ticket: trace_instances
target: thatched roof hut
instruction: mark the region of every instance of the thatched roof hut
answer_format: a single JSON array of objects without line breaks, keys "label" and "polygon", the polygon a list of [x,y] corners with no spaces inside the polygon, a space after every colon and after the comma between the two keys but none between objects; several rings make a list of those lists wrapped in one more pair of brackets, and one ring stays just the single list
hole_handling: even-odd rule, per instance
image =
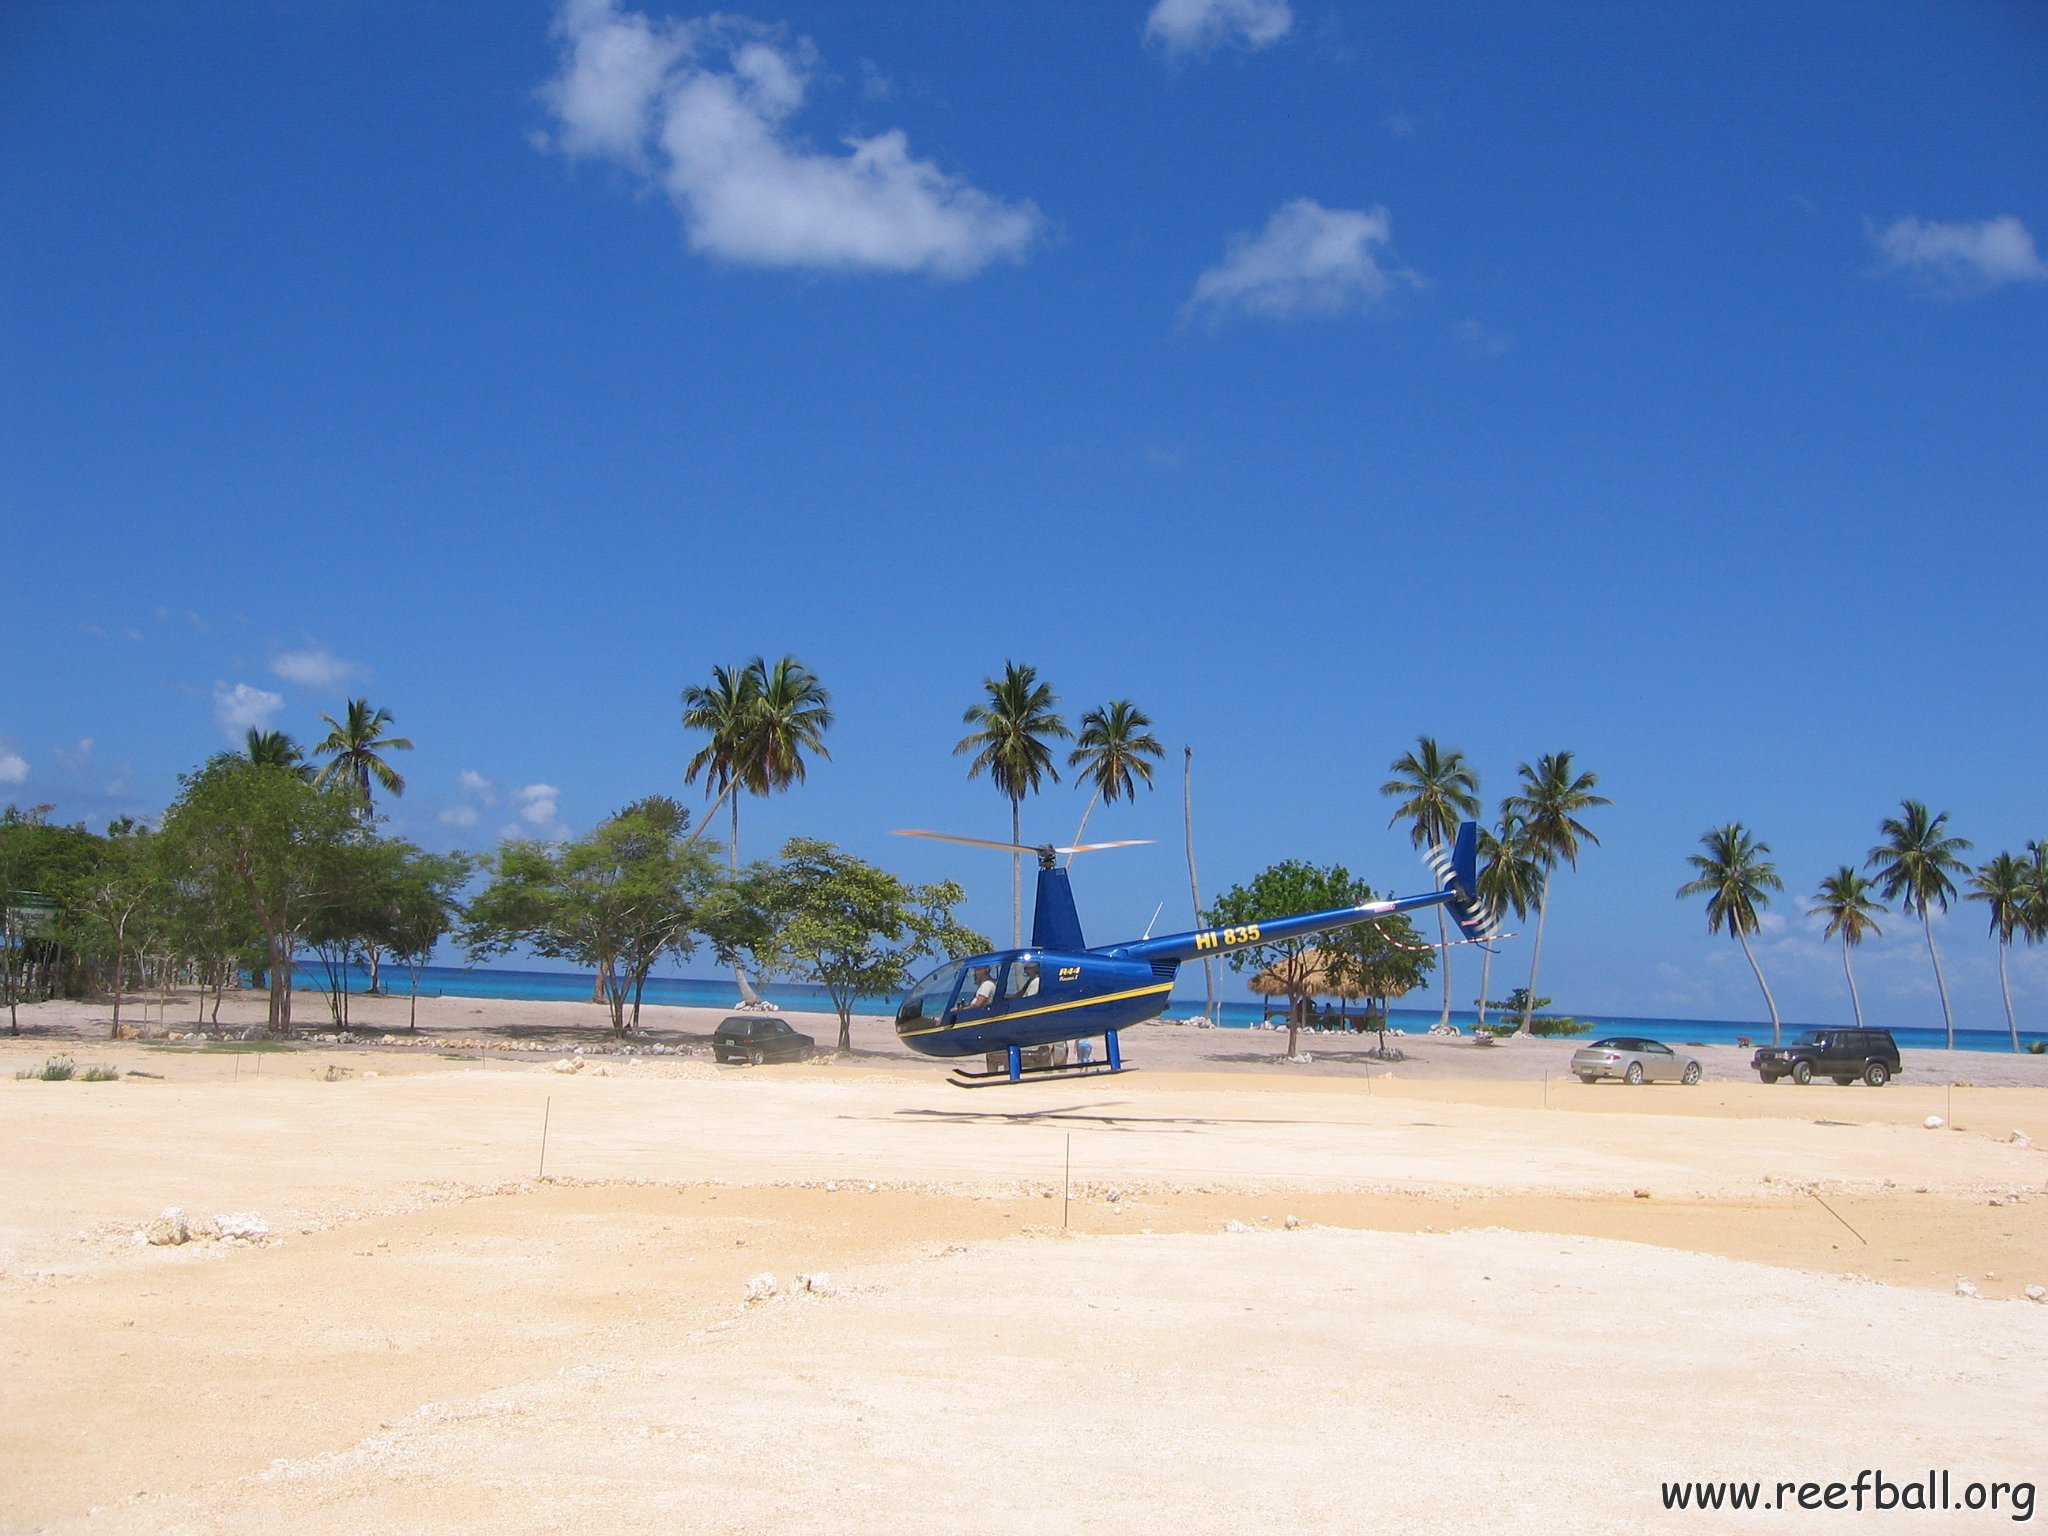
[{"label": "thatched roof hut", "polygon": [[[1329,958],[1323,951],[1312,949],[1303,952],[1297,960],[1286,965],[1270,965],[1254,975],[1248,983],[1250,990],[1261,995],[1286,996],[1292,991],[1313,997],[1332,996],[1351,1002],[1369,995],[1364,986],[1352,979],[1331,980]],[[1403,995],[1407,989],[1401,988],[1386,994],[1390,996]],[[1288,981],[1290,973],[1296,980],[1296,985],[1290,988]]]}]

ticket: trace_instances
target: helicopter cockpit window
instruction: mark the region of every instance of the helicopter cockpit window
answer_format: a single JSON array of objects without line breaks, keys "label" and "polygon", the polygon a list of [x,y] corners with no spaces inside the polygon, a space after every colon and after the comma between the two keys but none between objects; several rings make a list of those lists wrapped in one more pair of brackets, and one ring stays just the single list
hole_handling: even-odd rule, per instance
[{"label": "helicopter cockpit window", "polygon": [[897,1018],[899,1027],[909,1026],[921,1020],[928,1020],[935,1024],[946,1008],[963,968],[956,964],[949,964],[935,970],[918,983],[900,1007]]},{"label": "helicopter cockpit window", "polygon": [[1006,974],[1003,995],[1006,1000],[1034,997],[1038,995],[1040,984],[1040,967],[1036,961],[1020,960],[1011,963]]}]

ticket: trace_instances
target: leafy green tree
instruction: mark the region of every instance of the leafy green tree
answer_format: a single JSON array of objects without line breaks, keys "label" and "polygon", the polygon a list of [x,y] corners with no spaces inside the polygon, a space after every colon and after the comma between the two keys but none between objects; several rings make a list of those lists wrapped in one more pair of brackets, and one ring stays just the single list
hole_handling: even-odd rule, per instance
[{"label": "leafy green tree", "polygon": [[544,957],[569,960],[595,970],[615,1034],[636,1026],[645,978],[662,954],[690,954],[698,909],[713,880],[711,857],[688,836],[689,813],[668,797],[650,796],[623,809],[584,837],[559,846],[518,839],[501,845],[491,865],[492,878],[471,902],[460,932],[472,960],[499,956],[523,944]]},{"label": "leafy green tree", "polygon": [[2017,1053],[2021,1048],[2009,981],[2007,960],[2011,941],[2016,933],[2024,933],[2029,899],[2032,895],[2029,863],[2009,853],[2000,853],[1970,875],[1969,899],[1986,902],[1990,911],[1990,930],[1998,944],[1998,964],[2002,996],[2007,1017],[2012,1050]]},{"label": "leafy green tree", "polygon": [[452,933],[463,912],[459,895],[476,873],[478,861],[467,853],[433,854],[403,842],[396,844],[397,867],[387,890],[382,933],[385,946],[407,967],[409,983],[409,1029],[416,1031],[417,997],[421,973],[441,939]]},{"label": "leafy green tree", "polygon": [[302,748],[286,733],[279,731],[263,731],[251,726],[247,731],[245,754],[249,761],[259,766],[274,767],[308,780],[315,776],[315,769],[306,759]]},{"label": "leafy green tree", "polygon": [[[1581,843],[1597,845],[1599,840],[1577,817],[1588,809],[1612,803],[1594,792],[1599,777],[1593,772],[1576,772],[1571,751],[1540,756],[1535,764],[1519,764],[1523,788],[1506,802],[1522,820],[1525,840],[1543,871],[1537,899],[1538,924],[1527,991],[1536,992],[1551,880],[1560,861],[1575,869]],[[1524,1010],[1519,1032],[1528,1034],[1533,1011]]]},{"label": "leafy green tree", "polygon": [[347,786],[354,794],[365,820],[372,814],[372,782],[394,796],[402,795],[406,781],[381,755],[387,752],[413,749],[414,744],[407,738],[385,736],[381,734],[394,720],[390,709],[372,709],[364,697],[348,701],[342,722],[324,714],[320,718],[330,726],[329,734],[312,748],[329,758],[315,777],[322,786],[338,782]]},{"label": "leafy green tree", "polygon": [[1938,907],[1945,912],[1956,890],[1951,876],[1967,869],[1960,855],[1971,847],[1969,841],[1944,834],[1948,813],[1931,814],[1923,802],[1904,800],[1900,816],[1883,818],[1879,829],[1886,840],[1870,850],[1865,865],[1873,870],[1885,899],[1898,901],[1903,911],[1922,920],[1945,1022],[1948,1049],[1954,1047],[1954,1024],[1932,929],[1931,908]]},{"label": "leafy green tree", "polygon": [[1069,767],[1081,769],[1080,781],[1091,786],[1091,795],[1073,842],[1081,844],[1087,822],[1098,802],[1134,799],[1138,784],[1152,788],[1155,763],[1165,755],[1162,745],[1148,729],[1152,720],[1129,700],[1115,700],[1084,714],[1074,750],[1069,756]]},{"label": "leafy green tree", "polygon": [[[1460,750],[1444,751],[1433,737],[1421,736],[1414,751],[1404,753],[1389,766],[1393,776],[1380,787],[1382,795],[1402,797],[1389,826],[1408,820],[1413,846],[1419,849],[1452,842],[1460,822],[1477,815],[1479,779]],[[1451,956],[1447,916],[1440,905],[1436,911],[1443,965],[1443,993],[1440,1024],[1449,1026],[1452,1002]]]},{"label": "leafy green tree", "polygon": [[[1392,985],[1392,964],[1382,952],[1406,945],[1417,959],[1413,974],[1419,982],[1433,965],[1433,956],[1409,922],[1399,915],[1347,928],[1267,942],[1231,952],[1226,958],[1233,970],[1269,973],[1280,985],[1289,1002],[1288,1058],[1297,1057],[1299,1029],[1318,982],[1341,987],[1348,983]],[[1210,927],[1240,927],[1268,922],[1276,918],[1353,906],[1374,899],[1372,889],[1340,865],[1322,867],[1288,859],[1263,870],[1247,884],[1227,889],[1202,918]],[[1372,967],[1384,961],[1377,974]]]},{"label": "leafy green tree", "polygon": [[346,787],[313,785],[232,754],[221,754],[181,780],[181,792],[165,816],[160,836],[165,869],[194,898],[235,913],[263,935],[269,991],[269,1025],[288,1033],[291,1028],[291,988],[295,949],[327,900],[333,852],[359,833],[358,800]]},{"label": "leafy green tree", "polygon": [[960,957],[988,949],[990,940],[957,922],[952,913],[965,896],[954,881],[916,887],[823,841],[796,837],[785,844],[777,863],[756,865],[734,886],[724,928],[724,947],[745,947],[761,972],[784,975],[823,986],[832,998],[839,1021],[838,1050],[850,1051],[850,1015],[858,997],[890,994],[909,985],[911,964],[926,956]]},{"label": "leafy green tree", "polygon": [[1823,879],[1808,915],[1829,917],[1824,937],[1841,937],[1844,969],[1852,1001],[1852,1011],[1859,1028],[1863,1026],[1860,999],[1851,964],[1851,952],[1867,935],[1882,932],[1876,918],[1885,908],[1874,897],[1872,883],[1850,866],[1845,865]]},{"label": "leafy green tree", "polygon": [[[1518,921],[1525,919],[1529,908],[1537,902],[1542,883],[1543,868],[1531,850],[1521,818],[1504,802],[1496,828],[1481,828],[1478,838],[1478,897],[1482,906],[1497,917],[1512,911]],[[1495,951],[1492,942],[1483,945],[1482,978],[1475,1029],[1484,1027],[1486,1019],[1491,966]],[[1507,1011],[1528,1011],[1518,1006]]]},{"label": "leafy green tree", "polygon": [[[970,781],[986,773],[1012,806],[1011,843],[1020,843],[1020,807],[1025,794],[1035,793],[1046,778],[1059,782],[1049,741],[1073,737],[1055,707],[1059,701],[1048,685],[1038,681],[1035,667],[1007,661],[1002,679],[984,678],[985,701],[968,707],[961,719],[975,729],[954,746],[954,756],[973,754],[969,769]],[[1021,854],[1013,853],[1013,946],[1021,944]]]},{"label": "leafy green tree", "polygon": [[121,1038],[121,1007],[128,980],[130,957],[139,952],[148,915],[160,896],[159,866],[150,832],[129,822],[100,842],[95,868],[74,894],[75,905],[100,954],[111,950],[109,989],[112,999],[111,1038]]},{"label": "leafy green tree", "polygon": [[4,905],[5,948],[0,977],[10,1011],[10,1031],[19,1034],[18,1003],[35,998],[46,998],[85,984],[83,914],[79,899],[99,861],[101,840],[78,825],[58,825],[48,822],[49,804],[22,809],[11,804],[0,810],[0,905]]},{"label": "leafy green tree", "polygon": [[1746,938],[1760,929],[1759,909],[1768,906],[1771,892],[1783,889],[1783,883],[1768,858],[1770,846],[1755,839],[1741,823],[1730,823],[1701,835],[1706,853],[1689,856],[1688,863],[1698,872],[1695,878],[1679,888],[1678,897],[1705,895],[1710,933],[1719,933],[1724,926],[1738,941],[1765,996],[1772,1027],[1774,1046],[1781,1041],[1780,1017],[1774,999]]}]

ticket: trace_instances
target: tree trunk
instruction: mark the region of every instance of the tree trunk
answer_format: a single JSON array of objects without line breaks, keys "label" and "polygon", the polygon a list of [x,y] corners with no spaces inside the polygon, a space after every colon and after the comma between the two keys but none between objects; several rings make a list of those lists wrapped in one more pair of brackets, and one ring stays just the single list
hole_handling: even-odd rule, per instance
[{"label": "tree trunk", "polygon": [[371,996],[380,995],[381,977],[379,945],[369,942],[366,946],[368,965],[368,981],[366,995]]},{"label": "tree trunk", "polygon": [[1538,928],[1532,952],[1532,964],[1522,1017],[1517,1030],[1518,1035],[1529,1035],[1537,991],[1537,982],[1547,910],[1549,876],[1546,872],[1538,903],[1539,917]]},{"label": "tree trunk", "polygon": [[[1186,851],[1194,910],[1194,922],[1197,927],[1203,924],[1192,832],[1192,800],[1191,796],[1192,746],[1184,746],[1184,819]],[[1203,959],[1205,982],[1205,1017],[1213,1024],[1217,1022],[1218,1012],[1215,991],[1214,959],[1206,954]]]},{"label": "tree trunk", "polygon": [[1291,1060],[1298,1055],[1298,1035],[1304,1000],[1290,994],[1289,1003],[1289,1027],[1287,1057]]},{"label": "tree trunk", "polygon": [[[1021,853],[1013,852],[1013,949],[1021,947]],[[1021,843],[1020,822],[1020,799],[1012,798],[1013,813],[1012,844]]]},{"label": "tree trunk", "polygon": [[1765,996],[1773,1032],[1773,1046],[1780,1045],[1780,1020],[1774,999],[1742,931],[1737,927],[1736,936]]},{"label": "tree trunk", "polygon": [[1845,930],[1842,941],[1844,967],[1852,1002],[1852,1012],[1859,1029],[1865,1027],[1860,1005],[1860,998],[1853,974],[1850,957],[1850,944]]},{"label": "tree trunk", "polygon": [[851,1052],[850,1033],[851,998],[838,1009],[839,1017],[839,1035],[837,1049],[843,1055]]},{"label": "tree trunk", "polygon": [[2007,956],[2010,940],[2001,936],[1998,950],[2000,982],[2009,1029],[2012,1050],[2017,1054],[2021,1049],[2007,973]]},{"label": "tree trunk", "polygon": [[1452,1005],[1452,988],[1450,958],[1450,943],[1448,939],[1447,922],[1443,907],[1439,905],[1437,911],[1440,933],[1440,954],[1443,970],[1443,1003],[1440,1022],[1445,1027],[1449,1027]]},{"label": "tree trunk", "polygon": [[113,981],[113,1006],[110,1038],[120,1039],[120,1014],[125,967],[124,923],[116,925],[116,954]]},{"label": "tree trunk", "polygon": [[1946,1034],[1946,1048],[1954,1050],[1954,1025],[1938,955],[1932,933],[1931,913],[1923,904],[1921,913],[1928,946],[1937,984],[1938,993],[1944,1017]]}]

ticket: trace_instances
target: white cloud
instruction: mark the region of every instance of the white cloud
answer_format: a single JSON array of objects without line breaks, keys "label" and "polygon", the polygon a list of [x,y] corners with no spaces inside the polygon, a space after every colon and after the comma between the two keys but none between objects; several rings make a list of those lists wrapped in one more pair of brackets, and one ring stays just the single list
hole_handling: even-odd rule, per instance
[{"label": "white cloud", "polygon": [[1270,317],[1310,314],[1327,315],[1368,307],[1386,297],[1396,283],[1418,281],[1410,271],[1382,268],[1374,250],[1390,242],[1390,220],[1384,207],[1365,211],[1326,208],[1311,199],[1294,199],[1277,210],[1260,233],[1231,236],[1222,262],[1199,277],[1185,310],[1219,315],[1232,310]]},{"label": "white cloud", "polygon": [[554,26],[564,51],[561,71],[541,93],[560,124],[555,146],[571,156],[607,159],[662,186],[678,209],[692,250],[734,263],[783,268],[917,272],[962,278],[999,259],[1020,260],[1041,235],[1044,221],[1031,202],[1004,202],[910,154],[900,129],[845,139],[845,154],[818,153],[788,132],[816,63],[808,41],[784,46],[773,31],[739,18],[716,15],[685,22],[658,22],[618,8],[614,0],[566,0]]},{"label": "white cloud", "polygon": [[269,669],[272,674],[288,682],[307,688],[328,692],[342,690],[366,676],[366,669],[355,663],[337,657],[317,643],[305,650],[282,652],[270,658]]},{"label": "white cloud", "polygon": [[243,683],[231,686],[217,681],[212,688],[216,717],[230,741],[239,743],[248,729],[265,730],[285,702],[281,695]]},{"label": "white cloud", "polygon": [[1959,296],[1985,292],[2012,282],[2048,281],[2048,264],[2039,257],[2031,234],[2017,218],[2007,215],[1971,223],[1945,224],[1904,217],[1880,232],[1872,228],[1871,235],[1888,269],[1906,272],[1949,294]]},{"label": "white cloud", "polygon": [[14,786],[24,783],[28,778],[29,766],[24,758],[14,752],[0,752],[0,785]]},{"label": "white cloud", "polygon": [[437,820],[444,825],[467,828],[475,826],[480,818],[475,807],[461,803],[438,812]]},{"label": "white cloud", "polygon": [[1145,23],[1145,41],[1159,43],[1171,53],[1201,51],[1227,44],[1258,50],[1273,45],[1286,36],[1292,28],[1293,15],[1287,0],[1157,0]]},{"label": "white cloud", "polygon": [[519,818],[500,829],[500,838],[539,838],[551,841],[565,840],[572,834],[559,818],[559,789],[553,785],[538,783],[512,789],[508,797]]},{"label": "white cloud", "polygon": [[497,787],[494,781],[472,770],[465,769],[458,775],[458,790],[465,797],[479,801],[488,808],[498,804]]},{"label": "white cloud", "polygon": [[91,738],[81,738],[71,748],[57,747],[52,750],[52,757],[63,770],[73,776],[80,776],[90,767],[95,741]]}]

